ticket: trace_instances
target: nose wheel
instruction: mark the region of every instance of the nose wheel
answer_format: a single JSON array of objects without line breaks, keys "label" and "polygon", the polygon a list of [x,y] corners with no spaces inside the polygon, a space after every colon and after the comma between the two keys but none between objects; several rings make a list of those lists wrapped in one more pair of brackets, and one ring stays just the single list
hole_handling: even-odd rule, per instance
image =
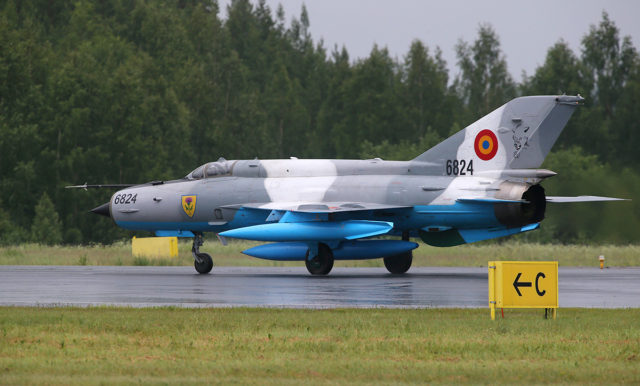
[{"label": "nose wheel", "polygon": [[195,235],[192,248],[192,254],[194,258],[194,266],[197,272],[201,274],[206,274],[210,272],[213,267],[213,263],[212,258],[209,254],[205,253],[199,251],[199,247],[203,245],[203,235],[199,233]]}]

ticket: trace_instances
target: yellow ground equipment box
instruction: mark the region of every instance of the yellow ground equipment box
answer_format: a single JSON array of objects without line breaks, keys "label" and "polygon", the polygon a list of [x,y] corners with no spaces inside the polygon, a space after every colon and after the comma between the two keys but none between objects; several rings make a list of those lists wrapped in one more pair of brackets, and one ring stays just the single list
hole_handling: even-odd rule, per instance
[{"label": "yellow ground equipment box", "polygon": [[156,257],[178,257],[178,244],[177,237],[158,237],[140,238],[132,237],[132,252],[133,256]]},{"label": "yellow ground equipment box", "polygon": [[495,308],[540,308],[551,309],[551,316],[555,319],[558,306],[558,261],[545,262],[500,261],[490,261],[489,266],[489,304],[491,311],[491,318],[495,320]]}]

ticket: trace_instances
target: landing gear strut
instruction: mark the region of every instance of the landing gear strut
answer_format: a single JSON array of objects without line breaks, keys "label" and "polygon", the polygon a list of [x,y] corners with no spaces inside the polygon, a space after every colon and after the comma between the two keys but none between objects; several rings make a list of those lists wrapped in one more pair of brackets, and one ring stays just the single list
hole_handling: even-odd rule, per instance
[{"label": "landing gear strut", "polygon": [[[383,258],[384,264],[386,268],[390,273],[395,274],[403,274],[407,272],[411,266],[412,262],[412,251],[408,251],[400,254],[389,256]],[[403,232],[402,237],[402,241],[409,241],[409,232]]]},{"label": "landing gear strut", "polygon": [[194,258],[194,266],[197,272],[201,274],[205,274],[209,273],[212,269],[213,263],[212,259],[210,255],[206,253],[201,253],[198,248],[203,245],[203,237],[201,233],[196,233],[193,242],[192,250],[192,254]]},{"label": "landing gear strut", "polygon": [[311,251],[307,251],[307,255],[305,260],[306,266],[309,272],[313,275],[327,275],[331,270],[333,266],[334,262],[333,254],[330,248],[325,244],[319,242],[317,253],[315,257],[309,259],[309,254]]}]

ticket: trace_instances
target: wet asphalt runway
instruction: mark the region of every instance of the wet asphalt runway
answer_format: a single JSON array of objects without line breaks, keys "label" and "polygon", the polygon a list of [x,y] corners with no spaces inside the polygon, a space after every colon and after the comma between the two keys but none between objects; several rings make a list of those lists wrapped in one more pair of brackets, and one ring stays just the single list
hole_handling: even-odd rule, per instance
[{"label": "wet asphalt runway", "polygon": [[[230,307],[241,306],[317,308],[350,307],[373,308],[488,307],[487,268],[412,268],[407,275],[396,276],[388,274],[384,268],[336,268],[326,277],[310,276],[304,268],[215,267],[210,275],[198,275],[192,267],[122,267],[74,266],[0,266],[0,305],[37,306],[74,306],[107,305],[132,306]],[[559,270],[559,307],[596,307],[613,308],[640,307],[640,268],[613,268],[601,270],[596,268],[561,268]]]}]

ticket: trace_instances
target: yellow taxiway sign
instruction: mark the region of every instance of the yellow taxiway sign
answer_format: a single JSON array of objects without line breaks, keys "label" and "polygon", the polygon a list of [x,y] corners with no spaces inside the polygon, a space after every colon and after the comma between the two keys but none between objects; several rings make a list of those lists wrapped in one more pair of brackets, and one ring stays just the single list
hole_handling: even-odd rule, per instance
[{"label": "yellow taxiway sign", "polygon": [[499,261],[491,261],[489,265],[489,303],[492,319],[495,319],[495,308],[551,308],[554,319],[558,305],[558,261],[545,262]]}]

